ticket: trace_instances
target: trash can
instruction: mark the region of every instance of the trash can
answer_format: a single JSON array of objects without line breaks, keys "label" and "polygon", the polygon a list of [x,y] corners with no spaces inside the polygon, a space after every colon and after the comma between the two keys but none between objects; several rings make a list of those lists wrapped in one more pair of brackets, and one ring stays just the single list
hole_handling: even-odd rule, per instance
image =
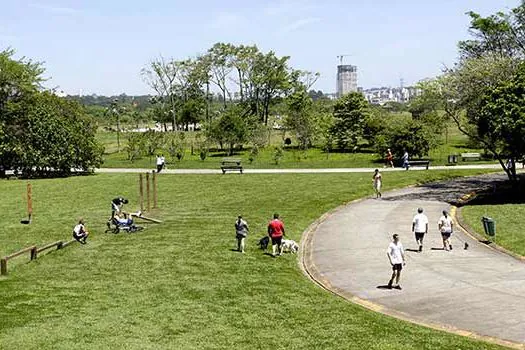
[{"label": "trash can", "polygon": [[457,155],[449,155],[448,158],[448,163],[451,164],[456,164],[457,162]]},{"label": "trash can", "polygon": [[495,222],[492,218],[488,217],[482,217],[482,221],[485,233],[486,234],[490,236],[495,236],[496,233]]}]

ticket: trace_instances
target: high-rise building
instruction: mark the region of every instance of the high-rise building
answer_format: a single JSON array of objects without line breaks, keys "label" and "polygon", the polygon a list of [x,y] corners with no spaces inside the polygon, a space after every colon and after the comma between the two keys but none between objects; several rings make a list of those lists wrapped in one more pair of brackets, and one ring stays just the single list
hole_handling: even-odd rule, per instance
[{"label": "high-rise building", "polygon": [[338,65],[337,70],[337,96],[340,97],[348,93],[353,92],[357,92],[357,66],[349,65]]}]

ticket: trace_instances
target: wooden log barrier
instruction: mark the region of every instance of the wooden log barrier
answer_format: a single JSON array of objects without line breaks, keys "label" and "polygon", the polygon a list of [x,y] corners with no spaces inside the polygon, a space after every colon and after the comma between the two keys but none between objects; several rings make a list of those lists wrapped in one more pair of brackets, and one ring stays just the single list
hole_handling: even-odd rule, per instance
[{"label": "wooden log barrier", "polygon": [[24,254],[25,253],[30,252],[30,260],[33,260],[37,258],[37,247],[35,246],[30,246],[32,247],[28,247],[16,252],[4,257],[4,258],[0,259],[0,274],[2,275],[6,275],[7,273],[7,264],[8,260],[9,260]]}]

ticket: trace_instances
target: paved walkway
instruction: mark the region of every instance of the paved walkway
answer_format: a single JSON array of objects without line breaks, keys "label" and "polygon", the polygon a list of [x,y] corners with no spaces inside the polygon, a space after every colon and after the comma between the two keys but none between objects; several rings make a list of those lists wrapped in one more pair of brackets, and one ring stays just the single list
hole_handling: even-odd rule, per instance
[{"label": "paved walkway", "polygon": [[[443,209],[450,209],[446,201],[455,200],[460,195],[482,187],[493,187],[493,181],[502,181],[506,177],[499,175],[485,176],[394,191],[384,195],[382,200],[366,199],[352,203],[328,215],[306,239],[304,251],[305,267],[315,280],[327,288],[345,297],[375,310],[420,323],[456,331],[461,334],[470,334],[497,338],[516,343],[518,348],[525,348],[525,264],[485,245],[456,230],[452,238],[453,252],[442,251],[441,237],[437,231],[437,222]],[[407,265],[403,270],[401,284],[402,290],[384,289],[392,272],[385,252],[393,233],[398,233],[407,253]],[[423,207],[429,219],[429,233],[425,238],[425,247],[422,253],[415,252],[417,246],[411,232],[411,221],[417,207]],[[469,250],[463,250],[464,242],[468,242]]]},{"label": "paved walkway", "polygon": [[[290,169],[281,169],[244,169],[244,174],[267,174],[290,173],[369,173],[373,173],[374,168],[321,168],[315,169],[311,168],[305,169],[294,168]],[[481,164],[477,165],[438,166],[431,166],[428,170],[447,170],[470,169],[501,169],[500,164]],[[161,173],[170,174],[222,174],[221,169],[164,169]],[[153,171],[155,169],[139,168],[100,168],[95,170],[96,173],[141,173]],[[382,172],[399,171],[406,171],[402,168],[380,168]],[[424,167],[413,167],[408,171],[417,171],[426,170]]]}]

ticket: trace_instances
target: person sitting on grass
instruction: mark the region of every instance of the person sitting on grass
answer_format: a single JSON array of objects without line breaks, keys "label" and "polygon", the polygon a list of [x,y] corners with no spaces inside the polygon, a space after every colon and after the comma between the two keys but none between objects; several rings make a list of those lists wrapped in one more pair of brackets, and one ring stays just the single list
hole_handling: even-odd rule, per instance
[{"label": "person sitting on grass", "polygon": [[86,244],[86,240],[89,234],[89,233],[86,229],[84,224],[84,220],[81,218],[76,226],[74,227],[73,232],[73,238],[82,244]]}]

